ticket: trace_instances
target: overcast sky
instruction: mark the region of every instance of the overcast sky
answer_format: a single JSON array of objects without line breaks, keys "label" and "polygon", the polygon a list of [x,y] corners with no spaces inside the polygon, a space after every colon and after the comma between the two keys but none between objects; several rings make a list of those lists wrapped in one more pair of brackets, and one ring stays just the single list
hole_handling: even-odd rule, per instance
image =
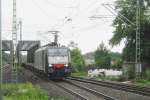
[{"label": "overcast sky", "polygon": [[[19,21],[20,17],[23,21],[23,40],[41,40],[43,44],[47,43],[53,40],[52,35],[51,35],[47,32],[51,30],[56,30],[60,31],[59,36],[59,43],[67,45],[72,40],[77,43],[79,48],[81,49],[82,53],[84,53],[96,50],[97,46],[103,41],[111,51],[120,52],[122,51],[123,45],[123,44],[120,45],[113,48],[112,49],[109,45],[109,39],[112,37],[114,28],[111,26],[113,18],[90,19],[91,16],[99,16],[112,15],[112,13],[107,10],[102,4],[105,3],[113,4],[113,0],[17,0],[17,20]],[[2,29],[3,39],[11,39],[12,21],[12,1],[14,0],[2,0]]]}]

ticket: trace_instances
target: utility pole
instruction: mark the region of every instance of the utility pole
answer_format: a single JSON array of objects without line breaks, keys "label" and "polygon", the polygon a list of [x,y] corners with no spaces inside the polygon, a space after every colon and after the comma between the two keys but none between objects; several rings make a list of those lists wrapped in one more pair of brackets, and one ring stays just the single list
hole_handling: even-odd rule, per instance
[{"label": "utility pole", "polygon": [[17,45],[17,26],[16,21],[17,23],[16,18],[16,0],[13,0],[13,12],[12,25],[12,39],[14,47],[13,48],[12,59],[13,57],[12,62],[13,60],[12,65],[12,82],[17,83],[17,65],[18,61],[17,57],[17,53],[16,49]]},{"label": "utility pole", "polygon": [[[18,62],[19,60],[19,66],[21,66],[22,61],[22,57],[21,52],[20,43],[18,45],[19,46],[18,50],[19,49],[18,53],[19,57]],[[20,41],[21,43],[22,39],[22,20],[20,18],[19,22],[19,26],[20,36]]]},{"label": "utility pole", "polygon": [[2,17],[1,8],[2,10],[1,1],[1,0],[0,1],[0,100],[4,99],[3,98],[2,91],[2,69],[3,71],[2,66],[2,27],[1,29],[2,25],[2,20],[1,22]]},{"label": "utility pole", "polygon": [[22,22],[21,18],[19,22],[20,30],[20,41],[22,41]]},{"label": "utility pole", "polygon": [[[136,42],[135,46],[136,44],[135,53],[136,51],[135,60],[135,68],[136,78],[139,79],[141,78],[142,74],[141,58],[141,50],[140,43],[141,45],[140,40],[140,19],[141,13],[140,15],[141,10],[140,12],[141,6],[140,8],[141,5],[140,4],[141,0],[136,0],[136,24],[135,24],[132,22],[127,18],[123,15],[119,13],[118,16],[119,14],[120,18],[119,16],[120,20],[126,23],[124,20],[121,19],[124,19],[128,22],[133,26],[136,28]],[[117,15],[115,14],[113,13],[115,12],[112,12],[109,8],[113,9],[109,4],[103,4],[104,7],[110,11],[113,15]],[[108,9],[105,5],[106,5],[109,7]]]},{"label": "utility pole", "polygon": [[135,66],[136,70],[136,77],[137,79],[141,78],[142,73],[141,62],[141,55],[140,42],[140,0],[137,0],[137,4],[135,5],[137,5],[136,18],[136,59],[135,64],[136,62]]}]

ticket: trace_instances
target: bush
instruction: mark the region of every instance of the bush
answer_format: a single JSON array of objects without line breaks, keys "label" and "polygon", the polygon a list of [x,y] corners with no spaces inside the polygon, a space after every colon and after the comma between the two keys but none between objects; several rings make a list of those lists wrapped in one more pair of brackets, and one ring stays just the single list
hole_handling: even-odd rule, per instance
[{"label": "bush", "polygon": [[134,79],[135,77],[135,70],[134,66],[130,65],[128,67],[128,79]]},{"label": "bush", "polygon": [[149,67],[146,71],[146,76],[147,80],[149,80],[150,82],[150,69]]},{"label": "bush", "polygon": [[110,66],[111,59],[110,52],[105,46],[103,42],[102,42],[94,53],[94,57],[95,63],[96,65],[102,67],[100,68],[104,68],[109,69],[111,65]]},{"label": "bush", "polygon": [[150,86],[150,81],[143,79],[139,80],[133,80],[132,82],[137,85],[142,86]]},{"label": "bush", "polygon": [[73,72],[82,72],[84,70],[85,62],[80,50],[77,48],[75,50],[74,48],[71,52],[71,61]]},{"label": "bush", "polygon": [[122,67],[123,62],[120,60],[119,60],[114,64],[112,65],[112,69],[121,69]]},{"label": "bush", "polygon": [[48,97],[45,91],[41,90],[40,87],[36,86],[35,87],[30,83],[26,83],[28,84],[8,84],[3,86],[4,96],[4,100],[48,100]]},{"label": "bush", "polygon": [[75,73],[71,73],[72,76],[83,77],[87,76],[87,73],[85,72],[77,72]]}]

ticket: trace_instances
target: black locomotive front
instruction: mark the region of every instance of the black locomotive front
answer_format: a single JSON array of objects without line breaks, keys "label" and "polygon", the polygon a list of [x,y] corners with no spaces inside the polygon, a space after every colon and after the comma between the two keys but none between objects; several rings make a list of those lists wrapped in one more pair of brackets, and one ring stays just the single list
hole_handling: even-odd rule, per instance
[{"label": "black locomotive front", "polygon": [[58,47],[60,48],[49,48],[48,51],[47,59],[48,61],[47,69],[47,73],[50,78],[58,78],[65,77],[69,75],[70,75],[71,71],[71,63],[70,50],[67,48],[62,48]]},{"label": "black locomotive front", "polygon": [[69,75],[70,75],[71,71],[71,61],[70,50],[68,48],[64,47],[56,47],[46,46],[48,47],[43,47],[39,49],[35,52],[34,65],[34,69],[38,71],[40,73],[42,73],[46,75],[51,79],[53,78],[56,79],[65,77]]}]

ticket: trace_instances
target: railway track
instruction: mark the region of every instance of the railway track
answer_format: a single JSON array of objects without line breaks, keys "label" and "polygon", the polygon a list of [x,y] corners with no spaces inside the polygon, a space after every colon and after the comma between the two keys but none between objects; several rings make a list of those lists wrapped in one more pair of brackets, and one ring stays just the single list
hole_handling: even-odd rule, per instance
[{"label": "railway track", "polygon": [[112,97],[96,91],[86,87],[78,85],[79,84],[75,84],[69,81],[65,80],[65,81],[57,83],[58,82],[51,82],[50,80],[50,82],[59,87],[72,94],[73,95],[74,95],[80,99],[81,100],[119,100],[117,99]]},{"label": "railway track", "polygon": [[73,80],[81,82],[88,83],[100,86],[102,86],[115,89],[122,90],[128,92],[130,92],[145,96],[150,96],[150,88],[146,87],[142,87],[138,86],[125,84],[121,83],[113,82],[103,81],[99,81],[91,79],[84,78],[78,77],[68,77],[67,80]]},{"label": "railway track", "polygon": [[[149,98],[148,96],[144,96],[136,94],[133,92],[128,93],[130,92],[125,92],[121,89],[116,89],[116,88],[112,86],[106,87],[108,86],[104,86],[104,82],[103,84],[98,81],[93,80],[89,79],[86,79],[78,77],[69,77],[63,81],[59,81],[59,82],[52,81],[45,77],[35,72],[30,69],[27,70],[29,70],[36,76],[38,76],[41,81],[42,82],[46,82],[43,84],[47,84],[47,86],[45,85],[41,85],[46,87],[44,87],[44,88],[49,91],[55,90],[56,95],[63,96],[69,98],[67,97],[71,98],[68,100],[118,100],[149,100]],[[49,96],[53,96],[53,92],[47,92],[50,93]],[[51,88],[52,84],[56,89],[57,87],[58,91],[52,87]],[[39,83],[35,81],[36,85],[37,84]],[[61,93],[59,92],[60,90],[61,92]],[[111,83],[110,81],[109,83]],[[148,88],[147,90],[149,90]],[[58,94],[59,93],[61,94]]]},{"label": "railway track", "polygon": [[89,99],[76,92],[71,90],[71,89],[66,88],[66,87],[59,84],[55,83],[51,81],[51,83],[52,83],[58,87],[61,88],[67,92],[70,93],[75,96],[82,100],[89,100]]},{"label": "railway track", "polygon": [[31,69],[27,69],[33,72],[35,76],[38,76],[41,80],[49,82],[49,83],[54,85],[62,89],[68,93],[78,98],[77,100],[117,100],[117,99],[112,97],[96,91],[88,88],[86,87],[81,86],[73,83],[66,80],[57,82],[49,80],[48,78],[42,76],[35,72],[34,73]]},{"label": "railway track", "polygon": [[78,98],[77,100],[119,100],[117,99],[112,97],[99,92],[83,86],[78,85],[66,80],[57,82],[50,80],[44,77],[43,79],[41,76],[40,76],[36,74],[35,75],[37,76],[41,78],[41,79],[46,81],[49,82],[49,83],[54,85],[60,88],[69,93]]}]

